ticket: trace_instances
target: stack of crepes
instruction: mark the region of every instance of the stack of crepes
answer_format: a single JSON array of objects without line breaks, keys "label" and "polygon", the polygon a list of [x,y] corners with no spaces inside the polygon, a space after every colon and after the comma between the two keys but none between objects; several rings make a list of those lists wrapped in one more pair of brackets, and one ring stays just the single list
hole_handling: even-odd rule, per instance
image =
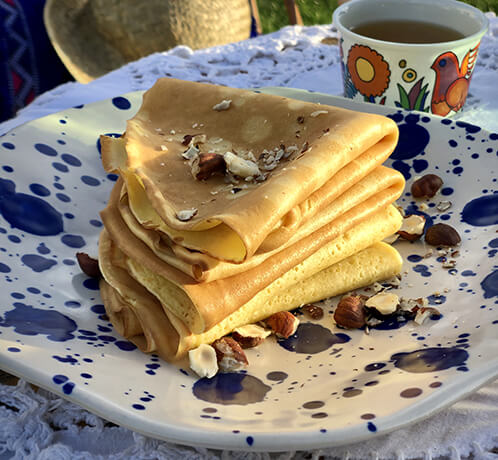
[{"label": "stack of crepes", "polygon": [[[396,250],[381,241],[399,229],[402,218],[392,203],[403,191],[404,179],[398,172],[382,165],[397,144],[398,126],[389,118],[249,91],[163,78],[144,94],[142,107],[127,123],[126,132],[119,138],[101,136],[103,166],[107,171],[120,174],[106,208],[101,214],[104,225],[99,244],[99,263],[103,277],[100,287],[106,310],[117,331],[144,351],[156,353],[172,362],[203,343],[210,343],[241,326],[261,321],[273,314],[365,286],[399,273],[402,261]],[[224,155],[225,169],[200,180],[193,176],[193,159],[204,153]],[[240,164],[257,172],[251,176],[238,172]]]}]

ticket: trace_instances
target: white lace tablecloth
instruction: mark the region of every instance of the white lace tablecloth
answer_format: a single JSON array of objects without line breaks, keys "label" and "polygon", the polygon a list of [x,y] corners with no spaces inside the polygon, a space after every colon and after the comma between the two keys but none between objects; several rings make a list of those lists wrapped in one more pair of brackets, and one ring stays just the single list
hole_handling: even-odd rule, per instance
[{"label": "white lace tablecloth", "polygon": [[[42,390],[35,391],[22,379],[16,386],[0,385],[0,459],[142,459],[318,459],[378,459],[447,458],[498,459],[498,381],[487,385],[466,398],[426,420],[363,443],[319,451],[275,454],[239,452],[223,452],[177,445],[148,438],[112,424],[49,392]],[[64,84],[40,96],[15,118],[0,125],[0,135],[25,122],[76,105],[113,97],[131,91],[147,89],[161,76],[240,87],[283,86],[313,90],[338,95],[342,94],[342,88],[338,48],[325,38],[337,36],[331,26],[296,27],[287,27],[276,33],[238,43],[197,51],[181,46],[167,52],[154,54],[120,68],[86,85],[75,83]],[[466,106],[458,118],[481,126],[489,131],[498,132],[498,18],[489,13],[490,30],[483,39]]]}]

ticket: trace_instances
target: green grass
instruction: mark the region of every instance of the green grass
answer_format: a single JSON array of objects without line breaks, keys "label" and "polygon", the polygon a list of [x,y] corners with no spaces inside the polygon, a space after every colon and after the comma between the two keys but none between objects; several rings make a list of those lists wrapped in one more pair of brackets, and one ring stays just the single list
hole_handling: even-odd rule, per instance
[{"label": "green grass", "polygon": [[[337,0],[295,0],[298,6],[305,25],[324,24],[330,24],[332,20],[332,13],[338,5]],[[289,24],[286,8],[282,0],[257,0],[263,33],[267,33],[275,31]],[[493,11],[498,14],[498,0],[465,0],[464,2],[472,5],[484,11]]]}]

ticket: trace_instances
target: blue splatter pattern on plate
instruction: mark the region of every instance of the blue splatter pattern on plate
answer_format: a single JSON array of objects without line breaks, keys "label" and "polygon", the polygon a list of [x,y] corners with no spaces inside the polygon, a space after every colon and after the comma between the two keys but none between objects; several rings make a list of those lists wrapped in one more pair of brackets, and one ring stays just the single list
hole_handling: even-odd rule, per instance
[{"label": "blue splatter pattern on plate", "polygon": [[[425,214],[429,226],[442,221],[456,227],[463,238],[458,251],[438,253],[422,243],[395,242],[404,257],[405,274],[398,292],[405,297],[427,296],[443,315],[422,325],[396,320],[369,332],[336,329],[331,318],[337,299],[323,301],[326,316],[320,321],[303,320],[295,336],[278,344],[273,338],[246,353],[251,364],[246,372],[221,374],[211,380],[195,378],[185,361],[173,367],[153,355],[141,354],[134,345],[116,334],[104,311],[96,281],[82,274],[75,260],[78,250],[96,256],[98,236],[102,226],[98,212],[104,207],[116,176],[106,174],[101,167],[98,137],[102,133],[120,134],[140,103],[142,93],[133,93],[98,103],[78,107],[28,123],[0,138],[0,285],[4,294],[0,309],[0,363],[2,367],[120,423],[156,437],[211,447],[265,450],[284,450],[337,445],[382,434],[400,425],[419,419],[498,375],[498,313],[498,209],[497,176],[498,136],[466,123],[354,103],[340,98],[286,89],[266,89],[282,95],[387,114],[400,127],[400,142],[389,163],[404,174],[409,185],[398,203],[410,213]],[[436,173],[445,180],[441,192],[424,206],[410,196],[409,186],[417,175]],[[440,212],[439,202],[451,202],[451,206]],[[448,259],[456,260],[452,268],[443,268]]]}]

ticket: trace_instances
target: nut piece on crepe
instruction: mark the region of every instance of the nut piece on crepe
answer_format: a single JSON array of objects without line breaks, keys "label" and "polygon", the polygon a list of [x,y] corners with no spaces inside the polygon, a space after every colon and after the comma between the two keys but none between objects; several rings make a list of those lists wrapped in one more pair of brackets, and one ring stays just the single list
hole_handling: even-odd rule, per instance
[{"label": "nut piece on crepe", "polygon": [[242,178],[253,178],[260,175],[261,173],[257,164],[250,160],[242,159],[244,158],[239,157],[233,153],[228,151],[223,156],[227,169],[233,174]]},{"label": "nut piece on crepe", "polygon": [[213,106],[213,110],[220,111],[228,110],[232,101],[229,99],[227,100],[225,99],[220,102],[221,103],[216,104]]},{"label": "nut piece on crepe", "polygon": [[222,155],[214,153],[202,153],[192,160],[191,166],[192,170],[191,169],[192,174],[196,179],[201,180],[206,180],[211,176],[215,174],[225,174],[226,166],[224,158]]},{"label": "nut piece on crepe", "polygon": [[191,220],[196,215],[198,211],[195,207],[191,209],[181,210],[176,213],[176,215],[177,219],[184,222],[187,221]]}]

